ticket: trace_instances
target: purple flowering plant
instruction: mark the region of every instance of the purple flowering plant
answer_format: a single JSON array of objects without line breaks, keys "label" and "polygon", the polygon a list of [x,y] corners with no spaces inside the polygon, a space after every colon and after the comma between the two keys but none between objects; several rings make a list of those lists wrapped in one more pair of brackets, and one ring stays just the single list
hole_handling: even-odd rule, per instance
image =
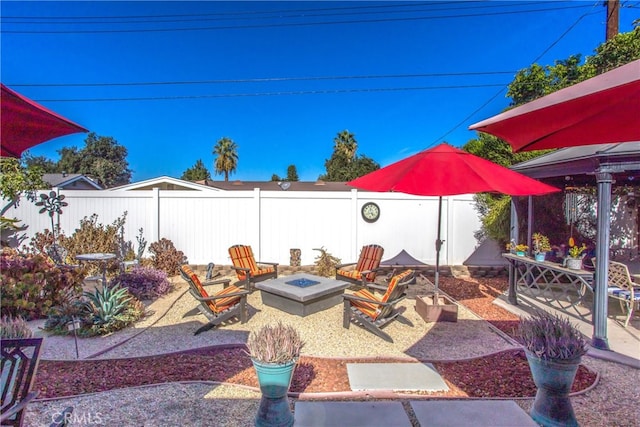
[{"label": "purple flowering plant", "polygon": [[173,287],[169,280],[166,272],[152,267],[139,266],[135,266],[129,271],[123,272],[114,278],[112,284],[118,284],[122,287],[127,288],[132,295],[141,300],[153,299],[166,294],[171,291]]}]

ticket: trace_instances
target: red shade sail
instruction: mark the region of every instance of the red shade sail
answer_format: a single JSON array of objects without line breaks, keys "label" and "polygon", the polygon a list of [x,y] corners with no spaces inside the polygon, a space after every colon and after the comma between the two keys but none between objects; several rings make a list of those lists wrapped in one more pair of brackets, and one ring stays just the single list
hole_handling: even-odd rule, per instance
[{"label": "red shade sail", "polygon": [[348,185],[364,190],[382,192],[391,191],[424,196],[441,196],[482,192],[495,192],[515,196],[548,194],[560,190],[477,156],[443,143],[435,147],[421,152],[349,182]]},{"label": "red shade sail", "polygon": [[640,140],[640,59],[571,86],[472,125],[468,128],[491,134],[507,141],[515,151],[523,151],[608,143],[614,143]]},{"label": "red shade sail", "polygon": [[346,183],[349,185],[364,190],[380,192],[390,191],[423,196],[440,196],[439,201],[436,247],[436,264],[434,285],[437,294],[439,281],[439,257],[442,244],[440,229],[441,229],[442,196],[483,192],[496,192],[516,196],[549,194],[560,190],[477,156],[443,143],[435,147],[421,152]]},{"label": "red shade sail", "polygon": [[0,135],[0,155],[7,157],[20,157],[23,151],[33,146],[57,137],[80,132],[88,132],[88,130],[78,125],[50,110],[1,84],[0,109],[1,130]]}]

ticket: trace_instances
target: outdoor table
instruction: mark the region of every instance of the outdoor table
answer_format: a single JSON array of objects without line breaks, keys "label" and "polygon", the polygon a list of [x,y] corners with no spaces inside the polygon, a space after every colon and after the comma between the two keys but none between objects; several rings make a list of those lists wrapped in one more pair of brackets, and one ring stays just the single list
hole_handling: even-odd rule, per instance
[{"label": "outdoor table", "polygon": [[103,286],[107,284],[106,278],[107,262],[109,260],[116,258],[116,254],[112,253],[88,253],[86,254],[82,254],[76,255],[76,259],[82,261],[96,262],[100,262],[102,267],[103,272],[102,277],[103,275]]},{"label": "outdoor table", "polygon": [[255,284],[256,288],[260,290],[263,304],[302,317],[330,308],[342,302],[342,293],[350,285],[346,282],[309,274],[301,273],[268,280]]},{"label": "outdoor table", "polygon": [[590,313],[592,306],[592,301],[586,301],[587,297],[593,297],[594,272],[590,271],[569,269],[559,264],[547,261],[536,261],[535,259],[510,253],[501,254],[509,263],[509,281],[508,300],[512,305],[517,305],[517,295],[519,291],[537,299],[541,298],[544,302],[557,304],[562,310],[567,311],[572,307],[581,317],[585,317],[585,313],[579,313],[578,304],[588,308]]}]

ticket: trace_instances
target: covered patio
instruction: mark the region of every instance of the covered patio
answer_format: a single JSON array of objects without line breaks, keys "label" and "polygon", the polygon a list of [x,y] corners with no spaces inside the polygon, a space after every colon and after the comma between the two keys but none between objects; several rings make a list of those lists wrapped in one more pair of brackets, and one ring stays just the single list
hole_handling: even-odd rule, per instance
[{"label": "covered patio", "polygon": [[[596,246],[600,255],[595,266],[596,271],[605,271],[610,259],[626,264],[632,276],[640,273],[640,259],[638,245],[640,238],[640,228],[637,197],[640,185],[640,142],[626,142],[565,148],[513,166],[512,169],[531,177],[565,188],[596,188],[597,202],[594,208],[597,212]],[[602,349],[610,349],[608,333],[611,329],[607,322],[609,307],[607,303],[597,303],[599,297],[608,300],[606,290],[606,277],[598,279],[596,274],[593,283],[596,290],[598,285],[597,280],[601,281],[602,292],[595,292],[591,320],[593,327],[593,346]],[[622,228],[623,238],[611,240],[611,201],[614,193],[621,198],[626,217],[623,227],[617,227],[618,231]],[[528,226],[527,233],[529,247],[535,221],[533,214],[533,200],[529,198],[527,221]],[[518,236],[516,209],[512,209],[512,235]]]}]

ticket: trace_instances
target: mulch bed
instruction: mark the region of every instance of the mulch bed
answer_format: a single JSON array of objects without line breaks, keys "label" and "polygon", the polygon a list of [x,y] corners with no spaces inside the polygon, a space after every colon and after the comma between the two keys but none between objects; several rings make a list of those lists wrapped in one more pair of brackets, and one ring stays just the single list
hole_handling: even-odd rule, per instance
[{"label": "mulch bed", "polygon": [[[56,398],[128,387],[179,381],[216,381],[258,387],[257,379],[250,359],[242,347],[230,348],[212,347],[166,355],[113,360],[51,361],[41,360],[34,387],[39,393],[39,398]],[[506,398],[533,397],[536,391],[524,352],[519,349],[463,361],[433,363],[449,387],[450,391],[429,393],[433,396],[452,397],[502,397]],[[518,317],[490,303],[507,288],[506,279],[499,278],[467,279],[445,278],[440,281],[441,289],[503,331],[511,336],[517,324]],[[290,389],[292,393],[350,392],[346,363],[366,362],[370,363],[397,362],[397,359],[330,359],[302,356],[296,368]],[[571,392],[584,390],[594,384],[598,375],[581,365],[578,370]]]}]

